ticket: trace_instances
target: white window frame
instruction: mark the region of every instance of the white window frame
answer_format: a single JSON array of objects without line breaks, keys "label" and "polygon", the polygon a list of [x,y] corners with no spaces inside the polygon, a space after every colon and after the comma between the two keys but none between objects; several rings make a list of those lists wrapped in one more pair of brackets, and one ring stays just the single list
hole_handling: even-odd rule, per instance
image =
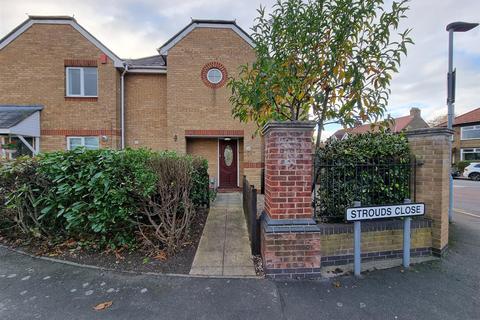
[{"label": "white window frame", "polygon": [[463,148],[459,151],[461,151],[461,161],[464,161],[465,160],[464,153],[465,155],[465,151],[464,150],[468,149],[468,150],[472,149],[474,151],[472,152],[466,152],[469,153],[480,153],[480,148]]},{"label": "white window frame", "polygon": [[[214,67],[208,70],[207,73],[206,77],[208,81],[209,82],[214,85],[216,85],[222,82],[224,76],[222,71],[218,68]],[[220,73],[220,77],[218,81],[216,82],[210,80],[209,75],[211,71],[218,71]]]},{"label": "white window frame", "polygon": [[93,149],[96,150],[100,149],[100,138],[97,136],[68,136],[67,139],[67,150],[72,150],[70,144],[70,140],[73,139],[81,139],[81,146],[79,147],[85,147],[85,138],[94,138],[98,139],[98,149]]},{"label": "white window frame", "polygon": [[[98,68],[96,67],[66,67],[65,71],[66,81],[66,96],[69,97],[98,97],[98,93],[99,89],[98,87],[99,83],[98,78]],[[97,94],[95,95],[85,95],[84,80],[84,69],[86,68],[95,68],[97,72],[97,89],[96,87]],[[73,94],[69,93],[69,83],[70,85],[69,78],[69,70],[80,70],[80,94]]]},{"label": "white window frame", "polygon": [[465,138],[463,137],[464,133],[464,131],[473,130],[480,130],[480,125],[475,125],[471,126],[467,126],[461,127],[461,140],[480,140],[480,137],[476,138]]}]

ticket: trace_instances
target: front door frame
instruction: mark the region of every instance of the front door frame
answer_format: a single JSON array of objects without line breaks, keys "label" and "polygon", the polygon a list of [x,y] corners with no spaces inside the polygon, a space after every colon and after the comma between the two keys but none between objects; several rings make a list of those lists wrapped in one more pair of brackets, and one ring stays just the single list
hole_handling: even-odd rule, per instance
[{"label": "front door frame", "polygon": [[219,158],[220,152],[220,140],[224,140],[228,138],[231,140],[236,140],[237,148],[236,147],[237,159],[237,175],[236,188],[238,188],[240,179],[239,177],[240,173],[240,167],[239,146],[239,138],[236,138],[223,137],[217,139],[217,156],[216,154],[217,160],[217,180],[216,185],[218,189],[220,186],[220,156]]}]

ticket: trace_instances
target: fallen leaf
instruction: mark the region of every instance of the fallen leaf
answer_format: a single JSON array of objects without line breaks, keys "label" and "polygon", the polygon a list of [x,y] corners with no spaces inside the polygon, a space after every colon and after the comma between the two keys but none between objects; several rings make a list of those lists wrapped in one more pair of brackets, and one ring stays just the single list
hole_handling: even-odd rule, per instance
[{"label": "fallen leaf", "polygon": [[157,255],[153,257],[154,259],[162,261],[166,261],[167,259],[167,254],[163,251],[159,251]]},{"label": "fallen leaf", "polygon": [[333,286],[336,288],[340,288],[341,287],[341,283],[339,281],[335,281],[334,283],[333,281]]},{"label": "fallen leaf", "polygon": [[93,309],[97,311],[100,311],[105,309],[109,307],[113,304],[113,301],[107,301],[96,305]]}]

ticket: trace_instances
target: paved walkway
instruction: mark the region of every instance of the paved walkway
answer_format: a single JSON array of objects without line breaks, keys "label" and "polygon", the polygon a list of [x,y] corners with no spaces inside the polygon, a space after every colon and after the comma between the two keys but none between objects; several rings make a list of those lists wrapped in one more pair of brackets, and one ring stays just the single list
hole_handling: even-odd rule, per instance
[{"label": "paved walkway", "polygon": [[241,193],[219,193],[211,207],[190,273],[194,275],[223,276],[255,276],[255,272],[252,259],[245,219],[243,214]]}]

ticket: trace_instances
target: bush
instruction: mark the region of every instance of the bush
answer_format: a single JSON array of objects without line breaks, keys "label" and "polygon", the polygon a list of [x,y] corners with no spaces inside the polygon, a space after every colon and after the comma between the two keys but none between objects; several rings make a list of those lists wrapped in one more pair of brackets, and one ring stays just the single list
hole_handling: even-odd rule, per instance
[{"label": "bush", "polygon": [[404,135],[385,133],[367,133],[352,136],[344,140],[331,140],[318,150],[315,163],[316,175],[316,212],[322,219],[343,220],[345,209],[352,205],[354,201],[359,201],[364,205],[377,205],[397,203],[401,203],[410,196],[410,187],[411,155],[406,137]]},{"label": "bush", "polygon": [[[87,150],[78,148],[71,151],[42,154],[36,158],[5,162],[0,169],[0,201],[6,204],[0,212],[0,227],[7,228],[14,227],[26,236],[33,234],[48,237],[65,237],[71,239],[83,239],[94,241],[99,248],[136,245],[140,221],[143,227],[147,220],[145,214],[145,203],[156,204],[164,207],[156,215],[163,214],[166,222],[175,215],[182,216],[194,206],[202,204],[208,196],[208,165],[204,159],[187,156],[179,156],[172,152],[157,153],[146,150],[127,150],[123,151],[101,150]],[[161,225],[160,228],[170,228],[166,236],[155,242],[156,246],[176,247],[188,230],[190,219],[189,214],[186,224]],[[187,171],[188,180],[183,180],[182,193],[166,182],[179,184]],[[172,206],[172,198],[179,203]],[[157,219],[151,220],[158,226]]]},{"label": "bush", "polygon": [[462,160],[464,161],[459,161],[456,165],[456,167],[458,170],[460,174],[462,174],[465,168],[471,164],[471,161]]}]

